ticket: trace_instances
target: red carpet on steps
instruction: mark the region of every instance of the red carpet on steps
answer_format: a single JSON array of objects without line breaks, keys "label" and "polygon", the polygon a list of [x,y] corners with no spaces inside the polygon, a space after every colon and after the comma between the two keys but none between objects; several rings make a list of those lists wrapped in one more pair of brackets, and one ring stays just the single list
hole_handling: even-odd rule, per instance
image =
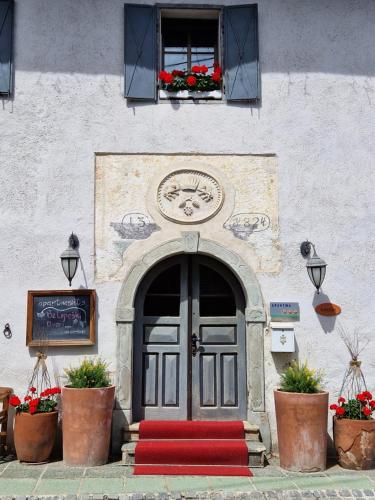
[{"label": "red carpet on steps", "polygon": [[139,428],[139,438],[142,439],[227,439],[244,439],[245,435],[243,421],[228,421],[224,422],[214,421],[141,421]]},{"label": "red carpet on steps", "polygon": [[248,449],[246,443],[243,422],[237,421],[224,422],[210,421],[141,421],[139,431],[139,440],[135,449],[135,475],[169,475],[212,475],[235,476],[252,476],[248,466]]}]

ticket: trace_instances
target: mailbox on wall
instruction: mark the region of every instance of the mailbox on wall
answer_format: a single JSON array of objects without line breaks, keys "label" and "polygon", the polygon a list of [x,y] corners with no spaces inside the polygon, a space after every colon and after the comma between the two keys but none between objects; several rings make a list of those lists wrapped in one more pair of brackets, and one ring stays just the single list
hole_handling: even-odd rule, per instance
[{"label": "mailbox on wall", "polygon": [[294,324],[292,323],[271,322],[270,326],[272,334],[271,348],[271,352],[287,352],[291,353],[295,352]]}]

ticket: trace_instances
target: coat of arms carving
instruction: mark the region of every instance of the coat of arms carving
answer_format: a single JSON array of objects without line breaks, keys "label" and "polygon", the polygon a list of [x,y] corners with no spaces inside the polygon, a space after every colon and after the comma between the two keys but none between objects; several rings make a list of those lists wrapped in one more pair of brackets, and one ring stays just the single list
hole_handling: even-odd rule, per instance
[{"label": "coat of arms carving", "polygon": [[173,172],[163,179],[158,188],[157,197],[158,207],[163,216],[170,220],[180,223],[191,224],[207,220],[215,215],[221,208],[224,198],[223,190],[217,180],[210,175],[202,171],[185,169]]}]

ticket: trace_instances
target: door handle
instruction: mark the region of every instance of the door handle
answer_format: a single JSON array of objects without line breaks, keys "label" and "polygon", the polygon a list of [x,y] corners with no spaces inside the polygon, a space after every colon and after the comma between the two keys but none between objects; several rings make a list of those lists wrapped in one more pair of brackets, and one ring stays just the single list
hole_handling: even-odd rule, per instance
[{"label": "door handle", "polygon": [[191,337],[191,352],[193,357],[195,357],[198,351],[199,347],[199,338],[196,334],[195,332],[194,332]]}]

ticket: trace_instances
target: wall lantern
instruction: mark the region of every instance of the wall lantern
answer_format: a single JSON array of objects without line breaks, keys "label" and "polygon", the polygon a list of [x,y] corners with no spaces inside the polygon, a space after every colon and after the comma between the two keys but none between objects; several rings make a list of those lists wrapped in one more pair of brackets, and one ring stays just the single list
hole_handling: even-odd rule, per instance
[{"label": "wall lantern", "polygon": [[[327,265],[325,261],[319,257],[316,253],[315,245],[308,241],[304,241],[300,246],[300,250],[303,257],[309,257],[306,264],[308,274],[311,281],[317,289],[317,293],[320,293],[320,288],[324,280],[326,272],[326,267]],[[311,251],[311,247],[313,247],[313,257],[310,256]]]},{"label": "wall lantern", "polygon": [[69,238],[69,246],[61,255],[61,262],[63,270],[66,276],[69,281],[69,286],[71,286],[71,282],[76,272],[78,264],[80,257],[77,249],[79,246],[79,241],[77,236],[73,232]]}]

